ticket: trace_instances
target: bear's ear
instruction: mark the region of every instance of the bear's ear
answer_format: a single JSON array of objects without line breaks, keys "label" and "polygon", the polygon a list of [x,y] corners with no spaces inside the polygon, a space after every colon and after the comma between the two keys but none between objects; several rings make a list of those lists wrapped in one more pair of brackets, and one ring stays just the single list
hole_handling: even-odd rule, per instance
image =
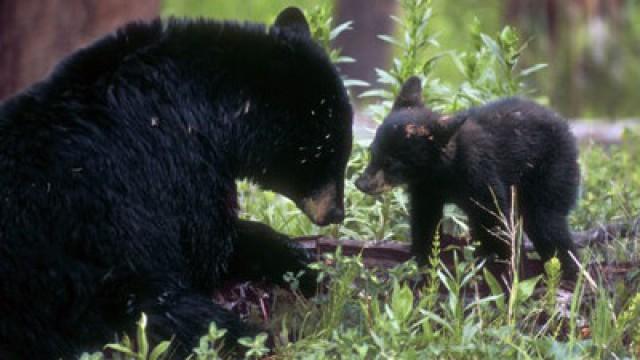
[{"label": "bear's ear", "polygon": [[407,80],[403,84],[398,95],[393,104],[392,111],[397,110],[402,108],[419,107],[424,107],[422,99],[422,86],[420,78],[416,76],[412,76]]},{"label": "bear's ear", "polygon": [[286,29],[293,32],[309,37],[311,36],[310,28],[306,19],[303,13],[299,8],[295,7],[287,7],[279,13],[275,21],[274,25],[280,28]]}]

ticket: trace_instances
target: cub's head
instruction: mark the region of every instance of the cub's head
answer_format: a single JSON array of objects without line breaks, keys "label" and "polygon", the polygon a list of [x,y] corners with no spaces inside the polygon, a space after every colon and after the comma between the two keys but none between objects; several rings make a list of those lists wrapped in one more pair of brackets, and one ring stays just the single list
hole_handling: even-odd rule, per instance
[{"label": "cub's head", "polygon": [[390,113],[378,128],[374,139],[370,147],[370,161],[364,172],[356,181],[356,185],[359,190],[372,195],[382,193],[396,186],[419,181],[435,172],[455,150],[450,140],[464,120],[453,117],[442,116],[425,107],[422,101],[422,86],[419,78],[411,77],[403,85],[394,103]]}]

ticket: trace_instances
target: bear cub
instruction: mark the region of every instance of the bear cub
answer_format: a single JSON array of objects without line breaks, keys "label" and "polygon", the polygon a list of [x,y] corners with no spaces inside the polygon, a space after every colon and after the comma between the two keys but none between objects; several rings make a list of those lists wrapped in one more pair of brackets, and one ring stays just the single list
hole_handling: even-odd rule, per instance
[{"label": "bear cub", "polygon": [[516,189],[518,213],[522,218],[524,229],[543,261],[556,255],[561,262],[564,276],[569,280],[575,277],[576,265],[567,252],[576,252],[569,230],[568,215],[576,201],[579,182],[578,152],[576,142],[565,120],[552,111],[531,101],[519,98],[507,98],[448,116],[443,116],[425,107],[422,101],[422,86],[419,78],[411,77],[403,85],[390,113],[378,129],[370,148],[371,159],[366,169],[356,182],[358,189],[369,194],[378,194],[399,185],[407,185],[410,203],[411,251],[421,265],[425,263],[432,245],[432,238],[441,219],[444,203],[454,203],[468,215],[472,238],[480,242],[480,254],[496,254],[506,260],[510,254],[510,244],[495,235],[502,225],[496,214],[510,214],[512,187]]}]

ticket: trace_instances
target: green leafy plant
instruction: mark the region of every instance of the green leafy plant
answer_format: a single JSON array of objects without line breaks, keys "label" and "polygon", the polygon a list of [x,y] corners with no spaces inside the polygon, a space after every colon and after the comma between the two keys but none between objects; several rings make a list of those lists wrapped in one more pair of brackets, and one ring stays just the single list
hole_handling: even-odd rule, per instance
[{"label": "green leafy plant", "polygon": [[269,350],[265,345],[267,337],[267,334],[261,333],[263,334],[259,334],[254,338],[245,337],[238,339],[238,343],[242,345],[247,348],[245,355],[245,359],[256,359],[268,354]]},{"label": "green leafy plant", "polygon": [[222,339],[227,331],[224,329],[219,329],[216,324],[212,322],[209,326],[208,332],[199,339],[198,347],[193,350],[193,355],[191,355],[190,359],[195,360],[215,360],[222,359],[221,355],[222,349]]},{"label": "green leafy plant", "polygon": [[[143,312],[140,319],[137,323],[136,341],[132,342],[128,336],[124,335],[122,339],[119,343],[112,343],[105,346],[105,349],[110,349],[113,353],[111,358],[115,360],[160,360],[165,358],[170,345],[170,341],[163,341],[158,344],[151,350],[146,332],[147,320],[146,316]],[[101,353],[95,353],[93,354],[82,354],[80,360],[103,360],[105,356]]]},{"label": "green leafy plant", "polygon": [[401,36],[395,37],[388,35],[379,35],[380,39],[396,47],[397,51],[389,70],[377,69],[378,82],[383,88],[372,89],[363,93],[360,97],[376,97],[379,101],[369,106],[369,110],[375,120],[379,122],[387,115],[391,108],[393,101],[397,95],[403,82],[413,75],[418,75],[425,80],[424,92],[430,96],[444,89],[437,79],[430,79],[436,62],[445,55],[441,54],[428,56],[428,51],[439,47],[436,37],[430,26],[433,13],[430,0],[400,0],[401,12],[405,15],[401,17],[391,16],[393,20],[400,29]]},{"label": "green leafy plant", "polygon": [[333,17],[334,9],[333,2],[329,1],[322,1],[305,12],[305,14],[312,32],[312,36],[322,47],[328,51],[331,61],[336,64],[345,63],[350,63],[355,62],[355,59],[342,55],[340,49],[332,47],[332,43],[338,36],[344,32],[352,29],[352,21],[345,22],[334,27],[334,21]]},{"label": "green leafy plant", "polygon": [[445,110],[454,111],[476,105],[480,105],[497,98],[501,97],[527,94],[531,92],[526,86],[524,79],[529,76],[547,67],[547,64],[536,64],[525,69],[519,70],[519,60],[522,53],[527,47],[527,43],[522,44],[518,34],[515,29],[509,26],[504,27],[494,38],[481,32],[479,20],[476,18],[470,29],[474,52],[451,52],[452,58],[458,70],[463,76],[464,80],[452,94],[448,94],[450,100],[445,103]]},{"label": "green leafy plant", "polygon": [[559,288],[561,276],[562,272],[561,267],[559,260],[555,257],[553,257],[544,264],[545,272],[545,285],[546,289],[545,300],[545,308],[548,314],[551,316],[555,315],[556,311],[555,307],[556,305],[556,294]]}]

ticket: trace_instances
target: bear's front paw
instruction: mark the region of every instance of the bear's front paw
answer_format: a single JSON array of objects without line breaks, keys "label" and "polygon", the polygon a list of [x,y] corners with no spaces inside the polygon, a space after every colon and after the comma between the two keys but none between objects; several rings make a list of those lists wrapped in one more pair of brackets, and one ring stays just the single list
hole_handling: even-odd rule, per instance
[{"label": "bear's front paw", "polygon": [[299,279],[299,290],[305,297],[309,298],[315,296],[317,293],[319,285],[317,281],[318,277],[318,272],[310,268],[307,268]]},{"label": "bear's front paw", "polygon": [[318,272],[307,265],[313,263],[316,259],[312,251],[295,245],[291,245],[291,250],[294,255],[295,253],[295,265],[290,267],[291,269],[286,276],[285,280],[291,284],[295,284],[297,289],[306,297],[312,297],[317,293],[318,285],[317,278],[318,280]]}]

